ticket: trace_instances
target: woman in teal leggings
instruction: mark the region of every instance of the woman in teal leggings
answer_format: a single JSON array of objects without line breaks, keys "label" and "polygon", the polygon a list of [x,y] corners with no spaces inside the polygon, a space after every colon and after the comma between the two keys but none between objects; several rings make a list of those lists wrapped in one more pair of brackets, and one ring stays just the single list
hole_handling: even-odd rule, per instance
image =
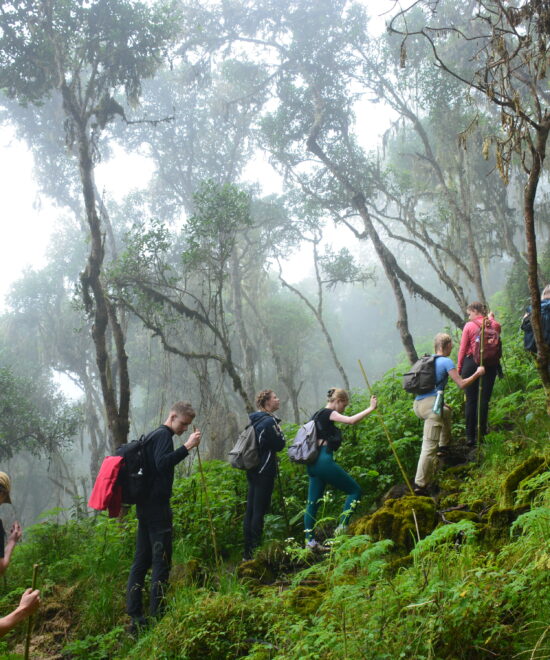
[{"label": "woman in teal leggings", "polygon": [[328,391],[328,401],[326,407],[317,412],[312,418],[316,420],[318,441],[320,449],[317,461],[307,466],[309,481],[308,500],[304,520],[307,547],[314,549],[320,547],[314,536],[314,530],[318,505],[328,484],[347,494],[346,499],[339,523],[339,528],[345,528],[356,505],[361,496],[361,489],[355,480],[340,466],[334,461],[333,453],[339,449],[342,441],[340,430],[335,426],[335,422],[353,425],[359,422],[375,410],[377,406],[377,397],[371,397],[370,407],[352,416],[346,416],[342,414],[349,403],[349,396],[346,390],[333,388]]}]

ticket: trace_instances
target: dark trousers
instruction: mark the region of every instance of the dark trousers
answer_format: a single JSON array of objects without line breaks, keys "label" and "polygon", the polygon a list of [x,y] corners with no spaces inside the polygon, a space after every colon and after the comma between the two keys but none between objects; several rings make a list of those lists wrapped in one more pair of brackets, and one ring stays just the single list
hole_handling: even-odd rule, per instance
[{"label": "dark trousers", "polygon": [[[488,411],[489,403],[492,393],[498,370],[497,364],[491,366],[485,366],[485,374],[471,384],[465,389],[466,401],[465,407],[466,427],[466,437],[468,442],[474,443],[477,439],[478,394],[481,380],[480,431],[482,438],[487,432]],[[461,374],[463,378],[467,378],[475,372],[478,366],[470,356],[466,356],[464,360]]]},{"label": "dark trousers", "polygon": [[247,504],[244,520],[244,557],[248,559],[252,558],[253,550],[261,544],[265,514],[269,511],[276,473],[272,471],[268,473],[259,473],[249,470],[247,473],[248,489]]},{"label": "dark trousers", "polygon": [[164,599],[170,571],[172,554],[172,518],[170,509],[159,512],[159,517],[152,515],[138,518],[138,526],[135,557],[131,568],[127,586],[127,613],[133,618],[139,618],[143,617],[142,592],[147,571],[152,568],[150,600],[150,610],[151,616],[161,615],[164,605]]}]

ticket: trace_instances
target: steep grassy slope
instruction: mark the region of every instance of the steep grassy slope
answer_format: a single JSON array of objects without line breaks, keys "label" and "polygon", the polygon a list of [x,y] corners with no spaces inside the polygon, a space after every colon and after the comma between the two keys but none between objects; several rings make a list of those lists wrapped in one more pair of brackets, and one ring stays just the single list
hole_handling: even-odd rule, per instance
[{"label": "steep grassy slope", "polygon": [[[102,517],[39,524],[26,533],[26,543],[17,550],[0,602],[0,611],[8,611],[29,581],[33,563],[39,561],[44,602],[37,620],[34,647],[36,657],[91,658],[239,658],[269,659],[320,658],[413,659],[550,658],[550,448],[550,423],[544,412],[544,398],[531,364],[521,351],[509,347],[505,378],[496,385],[491,418],[493,427],[477,462],[440,471],[437,498],[394,497],[381,505],[381,495],[401,479],[388,447],[385,430],[375,417],[347,432],[339,460],[360,482],[365,495],[349,535],[336,538],[327,557],[315,558],[302,548],[301,520],[307,483],[303,469],[282,462],[283,500],[277,491],[267,526],[266,543],[254,561],[239,566],[245,487],[244,475],[219,462],[204,463],[205,474],[223,569],[216,568],[203,489],[197,473],[178,480],[174,496],[176,540],[168,614],[136,642],[124,632],[124,587],[133,552],[135,520],[131,515],[122,523]],[[421,427],[395,375],[390,374],[376,386],[385,425],[409,474],[413,474],[420,443]],[[330,535],[343,499],[337,494],[328,494],[323,505],[320,534]],[[451,390],[449,400],[456,412],[452,436],[459,442],[462,432],[461,393]],[[22,630],[0,642],[2,657],[21,650]],[[356,394],[353,406],[363,407],[367,395]]]}]

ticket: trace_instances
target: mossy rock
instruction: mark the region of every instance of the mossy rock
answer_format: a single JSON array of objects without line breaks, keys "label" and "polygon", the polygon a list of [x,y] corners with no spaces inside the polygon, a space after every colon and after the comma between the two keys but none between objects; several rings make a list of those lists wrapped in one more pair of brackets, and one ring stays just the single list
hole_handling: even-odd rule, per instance
[{"label": "mossy rock", "polygon": [[348,528],[348,533],[353,536],[354,535],[364,535],[368,534],[367,529],[368,522],[370,521],[371,515],[365,515],[351,522]]},{"label": "mossy rock", "polygon": [[285,596],[285,600],[288,605],[293,611],[302,616],[307,616],[316,612],[322,602],[324,595],[324,590],[322,586],[315,586],[299,585],[293,589],[286,592]]},{"label": "mossy rock", "polygon": [[459,497],[458,499],[457,493],[451,493],[442,497],[438,501],[438,505],[440,509],[452,508],[453,507],[458,506],[459,502]]},{"label": "mossy rock", "polygon": [[512,523],[520,516],[531,508],[527,505],[520,505],[512,507],[505,507],[501,508],[495,505],[488,511],[488,524],[485,526],[483,536],[489,543],[498,544],[509,540],[509,531]]},{"label": "mossy rock", "polygon": [[480,513],[485,509],[486,505],[486,503],[482,500],[474,500],[469,506],[471,511],[472,511],[479,514]]},{"label": "mossy rock", "polygon": [[510,507],[506,507],[500,508],[495,505],[491,509],[488,514],[488,522],[492,527],[499,528],[509,528],[512,524],[519,516],[528,511],[530,507],[527,505],[521,505]]},{"label": "mossy rock", "polygon": [[533,455],[516,467],[513,471],[509,473],[502,484],[502,492],[503,504],[507,507],[513,506],[514,501],[514,495],[520,484],[522,482],[542,472],[547,464],[546,460],[543,456]]},{"label": "mossy rock", "polygon": [[368,520],[360,519],[354,527],[354,534],[365,533],[374,540],[391,539],[398,549],[409,551],[413,546],[417,538],[417,524],[420,538],[423,538],[433,531],[437,523],[435,503],[430,497],[408,496],[395,500],[387,500],[383,507],[370,516]]},{"label": "mossy rock", "polygon": [[450,523],[455,523],[464,520],[469,520],[473,522],[479,522],[479,515],[473,511],[461,510],[453,510],[453,511],[444,512],[445,520]]},{"label": "mossy rock", "polygon": [[463,480],[473,472],[476,467],[477,467],[475,463],[471,462],[459,465],[446,469],[443,474],[446,476],[452,477],[458,479]]},{"label": "mossy rock", "polygon": [[255,559],[244,562],[237,567],[237,575],[239,579],[251,586],[269,585],[275,581],[276,577],[275,573],[267,563],[260,559]]},{"label": "mossy rock", "polygon": [[437,482],[441,489],[450,493],[455,493],[461,491],[463,485],[463,481],[455,476],[457,475],[450,475],[446,473],[442,473],[442,474],[438,476]]},{"label": "mossy rock", "polygon": [[[548,486],[544,483],[540,484],[537,488],[532,487],[528,487],[529,482],[537,476],[549,470],[548,461],[544,462],[536,470],[521,481],[518,485],[515,498],[516,504],[521,505],[530,503],[535,497],[538,494]],[[523,489],[527,486],[527,489]]]}]

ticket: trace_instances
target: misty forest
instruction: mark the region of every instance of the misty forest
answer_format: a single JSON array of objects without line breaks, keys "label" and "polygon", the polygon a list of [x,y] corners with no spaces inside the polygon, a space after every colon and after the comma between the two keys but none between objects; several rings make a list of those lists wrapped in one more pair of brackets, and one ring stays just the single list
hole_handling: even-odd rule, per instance
[{"label": "misty forest", "polygon": [[[0,638],[1,658],[86,658],[461,660],[550,658],[550,343],[545,332],[543,291],[550,282],[550,180],[545,160],[550,131],[550,2],[543,0],[0,0],[0,128],[12,143],[30,151],[38,196],[33,223],[50,223],[44,264],[30,264],[10,282],[0,312],[0,469],[11,478],[11,503],[0,508],[5,531],[17,520],[24,528],[0,587],[0,618],[15,609],[34,572],[41,602],[34,615]],[[191,401],[202,442],[176,467],[172,493],[173,553],[164,613],[132,631],[126,611],[126,585],[136,546],[137,508],[125,506],[117,517],[89,508],[88,499],[104,457],[163,424],[175,401]],[[364,411],[375,394],[379,407],[363,421],[339,425],[344,442],[334,459],[362,490],[348,527],[338,525],[345,494],[329,486],[320,500],[314,530],[320,552],[303,543],[309,466],[293,463],[283,448],[260,544],[243,560],[243,522],[247,508],[248,474],[228,463],[228,453],[257,408],[256,393],[269,388],[281,398],[278,414],[288,449],[299,427],[325,406],[330,388],[349,390],[348,416]],[[402,389],[403,374],[433,347],[436,333],[451,335],[454,365],[472,302],[478,301],[501,326],[502,355],[483,436],[479,408],[489,366],[478,381],[477,442],[468,442],[466,393],[449,378],[444,401],[452,410],[450,445],[438,454],[429,488],[415,483],[424,432],[414,396]],[[535,349],[527,351],[520,325],[528,310]],[[2,237],[19,221],[3,207]],[[142,595],[147,608],[151,583],[148,575]],[[180,446],[193,432],[192,425],[173,445]]]}]

